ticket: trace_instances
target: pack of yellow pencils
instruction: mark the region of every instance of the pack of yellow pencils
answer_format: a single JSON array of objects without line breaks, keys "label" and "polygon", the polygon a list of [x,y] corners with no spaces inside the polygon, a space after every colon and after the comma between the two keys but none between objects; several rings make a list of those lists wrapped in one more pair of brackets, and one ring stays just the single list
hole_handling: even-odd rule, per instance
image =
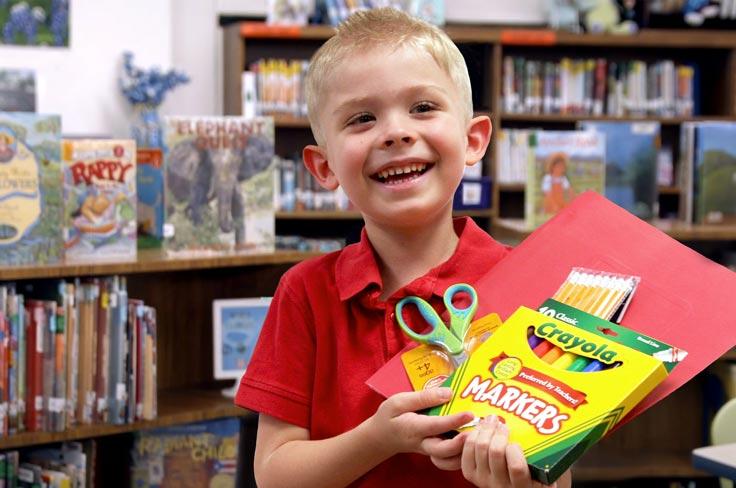
[{"label": "pack of yellow pencils", "polygon": [[657,340],[549,298],[538,311],[523,307],[519,308],[452,375],[445,384],[453,388],[453,398],[447,404],[430,410],[431,415],[447,415],[463,411],[472,411],[477,418],[462,429],[472,428],[484,417],[495,415],[509,427],[510,441],[518,443],[524,451],[534,478],[550,485],[589,447],[598,440],[652,390],[684,356],[683,352]]}]

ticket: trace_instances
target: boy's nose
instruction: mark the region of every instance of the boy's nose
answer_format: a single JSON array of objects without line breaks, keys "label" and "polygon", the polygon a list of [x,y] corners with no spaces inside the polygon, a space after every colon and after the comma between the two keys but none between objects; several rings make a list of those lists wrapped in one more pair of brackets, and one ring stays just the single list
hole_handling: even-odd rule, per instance
[{"label": "boy's nose", "polygon": [[401,136],[393,137],[389,137],[384,141],[383,146],[386,148],[390,147],[396,143],[400,143],[409,144],[415,139],[411,136],[407,134]]}]

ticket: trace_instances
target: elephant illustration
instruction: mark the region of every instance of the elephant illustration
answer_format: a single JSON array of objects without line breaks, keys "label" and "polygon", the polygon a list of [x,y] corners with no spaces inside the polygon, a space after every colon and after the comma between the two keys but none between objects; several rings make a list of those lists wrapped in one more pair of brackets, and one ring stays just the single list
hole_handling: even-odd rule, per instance
[{"label": "elephant illustration", "polygon": [[273,143],[263,136],[251,135],[244,149],[234,147],[211,149],[201,149],[195,140],[182,141],[171,148],[166,169],[167,184],[174,199],[178,202],[187,202],[186,210],[187,216],[195,225],[201,225],[207,204],[215,199],[217,208],[217,220],[220,230],[225,233],[235,232],[235,244],[242,244],[245,240],[244,218],[245,210],[245,197],[242,193],[241,183],[267,168],[271,164],[274,152]]}]

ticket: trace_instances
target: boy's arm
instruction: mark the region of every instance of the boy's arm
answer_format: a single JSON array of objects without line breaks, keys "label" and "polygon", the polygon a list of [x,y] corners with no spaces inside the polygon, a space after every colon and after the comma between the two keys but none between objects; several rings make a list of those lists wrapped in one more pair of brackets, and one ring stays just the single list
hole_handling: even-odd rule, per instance
[{"label": "boy's arm", "polygon": [[423,444],[425,440],[459,427],[472,419],[472,414],[466,412],[444,417],[436,417],[417,414],[416,411],[442,404],[449,399],[450,393],[448,388],[438,388],[430,390],[396,394],[382,403],[375,414],[353,429],[335,437],[319,440],[309,440],[309,430],[261,414],[258,430],[254,468],[258,485],[262,488],[294,486],[307,487],[344,487],[393,455],[403,452],[417,452],[424,453]]}]

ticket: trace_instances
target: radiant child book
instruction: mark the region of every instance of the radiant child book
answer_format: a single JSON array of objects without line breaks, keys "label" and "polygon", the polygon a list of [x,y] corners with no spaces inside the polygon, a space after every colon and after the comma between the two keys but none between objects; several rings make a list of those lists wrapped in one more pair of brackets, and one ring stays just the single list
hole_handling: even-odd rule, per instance
[{"label": "radiant child book", "polygon": [[235,488],[236,482],[240,422],[239,418],[226,418],[185,425],[174,426],[139,432],[134,443],[131,470],[132,486],[136,488],[199,488],[204,487]]},{"label": "radiant child book", "polygon": [[61,236],[62,206],[62,192],[60,158],[60,143],[61,121],[59,116],[30,113],[10,113],[0,112],[0,265],[41,265],[59,262],[63,256],[63,244]]},{"label": "radiant child book", "polygon": [[270,252],[274,251],[274,130],[273,119],[269,117],[246,118],[242,117],[167,117],[165,124],[165,207],[164,246],[170,252],[179,253],[225,251]]},{"label": "radiant child book", "polygon": [[79,262],[94,260],[129,259],[136,257],[136,146],[133,140],[81,140],[64,140],[62,154],[64,173],[64,237],[67,262]]}]

